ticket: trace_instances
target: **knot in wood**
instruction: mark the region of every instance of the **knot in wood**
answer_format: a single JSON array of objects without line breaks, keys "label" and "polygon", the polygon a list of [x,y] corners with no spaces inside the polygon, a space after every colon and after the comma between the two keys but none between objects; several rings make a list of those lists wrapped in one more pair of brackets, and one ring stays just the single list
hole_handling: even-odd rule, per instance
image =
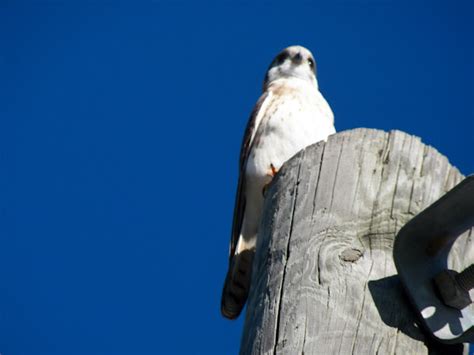
[{"label": "knot in wood", "polygon": [[354,262],[358,260],[363,254],[364,253],[360,250],[356,248],[348,248],[344,250],[343,250],[340,255],[340,259],[345,262]]}]

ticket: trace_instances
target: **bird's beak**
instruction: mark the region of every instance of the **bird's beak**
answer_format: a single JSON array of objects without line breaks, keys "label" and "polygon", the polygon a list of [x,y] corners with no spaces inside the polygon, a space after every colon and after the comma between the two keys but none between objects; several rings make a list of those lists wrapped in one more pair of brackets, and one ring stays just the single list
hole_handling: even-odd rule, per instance
[{"label": "bird's beak", "polygon": [[292,60],[293,63],[297,65],[301,64],[303,58],[301,54],[299,53],[298,53],[294,55],[291,60]]}]

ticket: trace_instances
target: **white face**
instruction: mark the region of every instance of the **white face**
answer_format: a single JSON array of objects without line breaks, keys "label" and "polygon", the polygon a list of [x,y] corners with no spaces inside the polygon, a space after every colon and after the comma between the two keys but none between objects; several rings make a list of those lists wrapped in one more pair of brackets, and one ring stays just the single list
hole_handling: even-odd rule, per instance
[{"label": "white face", "polygon": [[267,72],[264,83],[264,87],[265,87],[274,80],[285,78],[298,78],[309,82],[317,86],[316,75],[316,65],[313,57],[310,51],[303,47],[299,46],[292,46],[285,49],[277,55],[271,64]]}]

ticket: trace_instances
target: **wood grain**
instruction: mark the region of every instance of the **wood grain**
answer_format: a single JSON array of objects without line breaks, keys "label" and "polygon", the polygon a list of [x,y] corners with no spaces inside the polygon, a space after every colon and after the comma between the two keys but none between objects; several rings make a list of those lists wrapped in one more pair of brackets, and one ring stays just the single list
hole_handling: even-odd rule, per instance
[{"label": "wood grain", "polygon": [[[398,131],[386,132],[370,129],[355,129],[330,136],[327,143],[321,142],[304,149],[284,165],[267,192],[264,214],[261,225],[241,347],[242,354],[415,354],[442,353],[439,348],[427,341],[417,327],[398,280],[392,256],[393,241],[398,230],[415,215],[440,197],[463,179],[459,171],[433,148],[423,144],[419,138]],[[452,266],[459,270],[474,259],[474,247],[468,242],[473,234],[471,230],[456,242],[451,257]],[[460,347],[451,347],[449,351],[458,351]]]}]

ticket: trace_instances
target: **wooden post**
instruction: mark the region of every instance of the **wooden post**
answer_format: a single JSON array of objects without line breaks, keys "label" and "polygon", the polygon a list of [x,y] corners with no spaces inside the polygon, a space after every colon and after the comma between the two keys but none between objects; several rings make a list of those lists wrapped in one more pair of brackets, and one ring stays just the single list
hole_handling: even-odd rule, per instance
[{"label": "wooden post", "polygon": [[[463,176],[436,150],[421,143],[420,139],[398,131],[386,132],[369,129],[357,129],[339,133],[302,151],[285,164],[267,192],[264,215],[259,236],[241,348],[242,354],[431,354],[448,352],[454,354],[462,352],[461,345],[444,347],[426,338],[415,323],[415,316],[408,304],[396,274],[392,254],[394,236],[404,224],[462,180]],[[473,234],[472,230],[458,240],[453,248],[451,264],[453,268],[460,270],[474,260],[474,245],[467,240]]]}]

